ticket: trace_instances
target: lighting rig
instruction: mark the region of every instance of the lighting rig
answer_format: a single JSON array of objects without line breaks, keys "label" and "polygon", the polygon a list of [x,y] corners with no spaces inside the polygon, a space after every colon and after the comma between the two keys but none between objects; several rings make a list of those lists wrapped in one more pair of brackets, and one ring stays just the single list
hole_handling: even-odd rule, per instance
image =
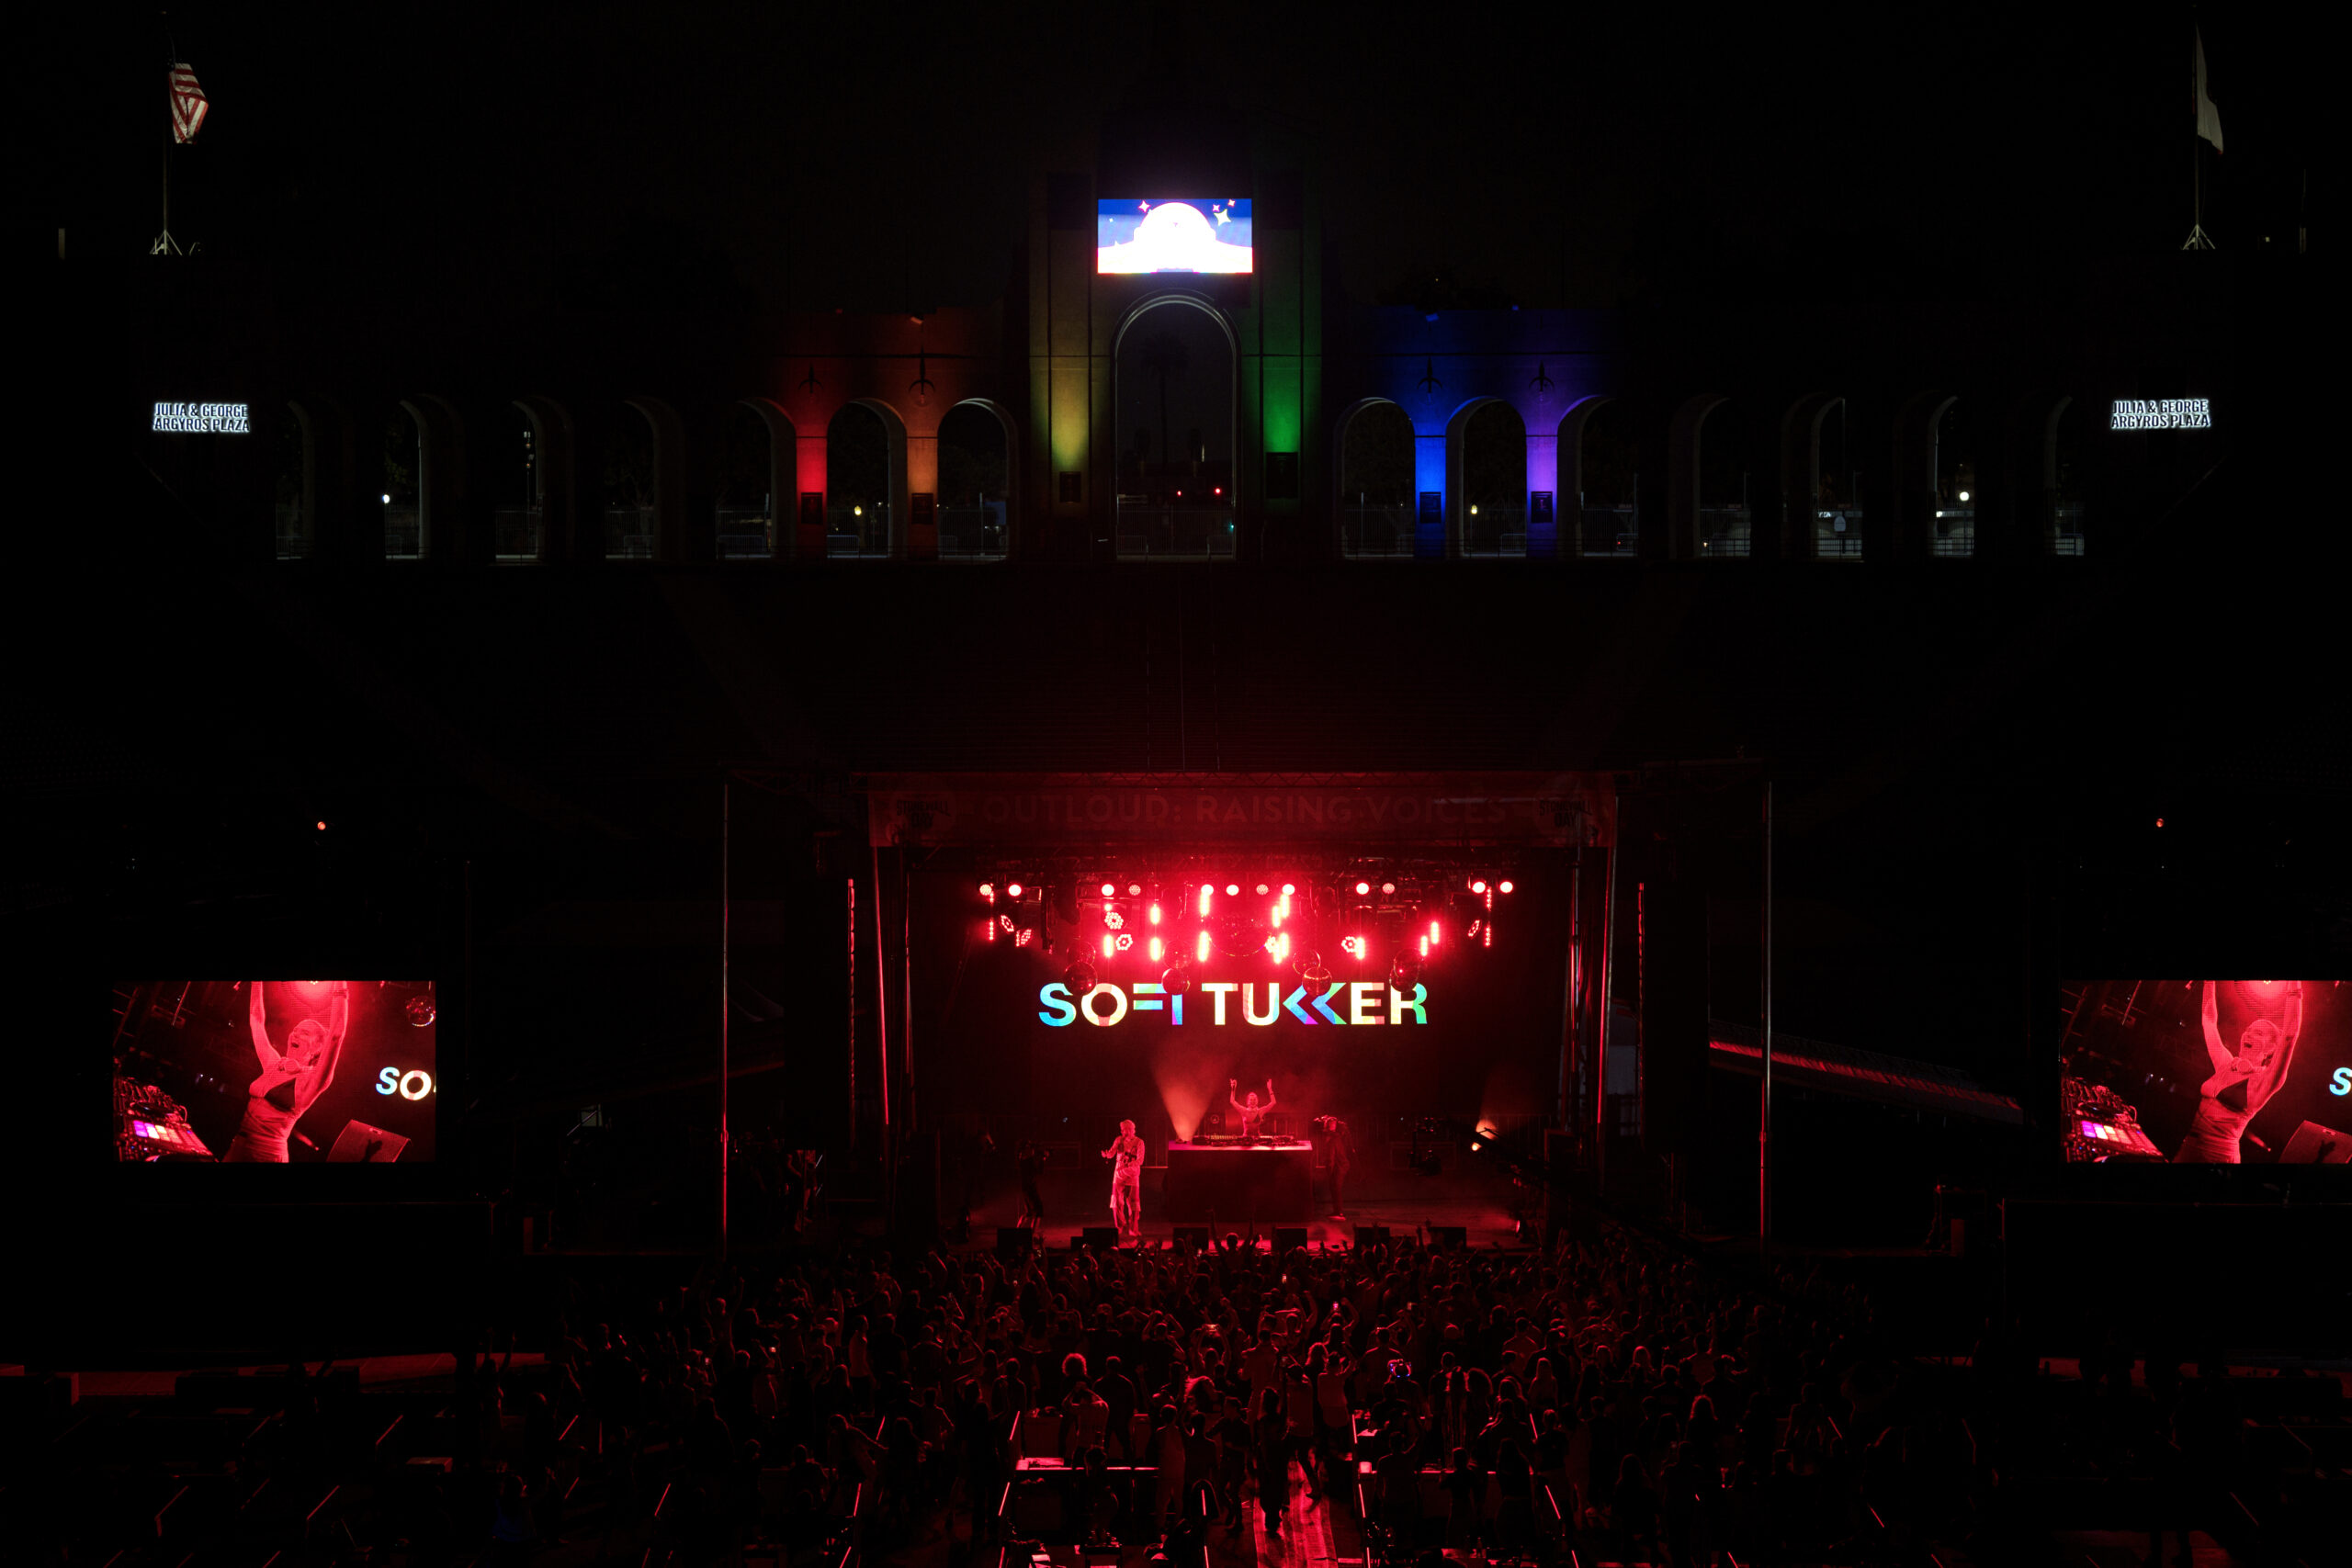
[{"label": "lighting rig", "polygon": [[1191,990],[1198,969],[1215,958],[1261,960],[1319,989],[1339,979],[1378,979],[1409,991],[1431,964],[1457,949],[1491,949],[1499,911],[1518,886],[1509,869],[1386,860],[1237,867],[1229,861],[1132,863],[1105,859],[1086,863],[1066,859],[998,865],[974,883],[981,942],[1031,950],[1060,961],[1074,997],[1114,976],[1157,977],[1172,996]]}]

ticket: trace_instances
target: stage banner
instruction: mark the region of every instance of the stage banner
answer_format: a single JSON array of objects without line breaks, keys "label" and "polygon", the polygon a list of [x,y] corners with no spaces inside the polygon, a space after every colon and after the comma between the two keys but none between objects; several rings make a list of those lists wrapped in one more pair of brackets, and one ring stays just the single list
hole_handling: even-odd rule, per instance
[{"label": "stage banner", "polygon": [[1185,843],[1209,845],[1272,841],[1375,845],[1610,846],[1614,840],[1614,784],[1607,773],[1459,773],[1272,775],[1129,774],[876,774],[859,781],[868,798],[871,843],[879,846],[1122,845]]}]

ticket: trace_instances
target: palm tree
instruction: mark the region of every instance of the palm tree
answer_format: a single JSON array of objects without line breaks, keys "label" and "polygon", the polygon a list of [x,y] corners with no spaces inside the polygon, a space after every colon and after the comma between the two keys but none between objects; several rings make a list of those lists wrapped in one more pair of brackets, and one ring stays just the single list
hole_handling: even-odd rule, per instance
[{"label": "palm tree", "polygon": [[1168,393],[1170,378],[1182,379],[1189,368],[1189,354],[1185,344],[1173,333],[1163,329],[1153,333],[1145,339],[1140,349],[1140,363],[1144,371],[1156,378],[1159,391],[1160,436],[1159,448],[1164,477],[1170,449],[1168,438]]}]

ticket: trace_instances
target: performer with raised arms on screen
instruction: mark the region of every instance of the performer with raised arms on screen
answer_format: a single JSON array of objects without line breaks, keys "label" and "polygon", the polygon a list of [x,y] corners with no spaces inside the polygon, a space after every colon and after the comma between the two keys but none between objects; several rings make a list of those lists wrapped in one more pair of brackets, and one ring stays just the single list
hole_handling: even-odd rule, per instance
[{"label": "performer with raised arms on screen", "polygon": [[2285,1082],[2301,1030],[2303,1004],[2301,982],[2290,981],[2282,1020],[2258,1019],[2247,1026],[2234,1053],[2224,1043],[2219,1028],[2216,981],[2205,981],[2200,1012],[2203,1041],[2214,1072],[2199,1087],[2200,1097],[2195,1117],[2176,1155],[2174,1163],[2242,1163],[2241,1143],[2248,1123]]},{"label": "performer with raised arms on screen", "polygon": [[348,981],[332,981],[329,1017],[325,1025],[313,1019],[301,1020],[289,1030],[283,1053],[273,1047],[267,1028],[264,981],[254,979],[251,984],[250,1024],[261,1071],[249,1087],[249,1099],[241,1124],[224,1157],[226,1162],[288,1163],[288,1139],[295,1124],[332,1083],[347,1031],[349,1016]]},{"label": "performer with raised arms on screen", "polygon": [[1140,1175],[1146,1154],[1145,1142],[1136,1134],[1133,1120],[1123,1120],[1119,1125],[1119,1134],[1101,1155],[1114,1164],[1111,1208],[1121,1245],[1140,1241]]},{"label": "performer with raised arms on screen", "polygon": [[1261,1134],[1262,1120],[1275,1109],[1276,1103],[1272,1078],[1266,1079],[1266,1098],[1262,1105],[1255,1089],[1249,1094],[1246,1103],[1233,1096],[1238,1087],[1238,1079],[1228,1079],[1228,1102],[1239,1118],[1241,1136],[1252,1140]]}]

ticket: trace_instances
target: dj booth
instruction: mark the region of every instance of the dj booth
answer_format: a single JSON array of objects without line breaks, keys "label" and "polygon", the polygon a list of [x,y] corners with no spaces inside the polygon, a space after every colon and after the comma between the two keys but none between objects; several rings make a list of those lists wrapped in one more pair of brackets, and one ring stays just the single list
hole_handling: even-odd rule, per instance
[{"label": "dj booth", "polygon": [[1178,1223],[1214,1222],[1221,1225],[1306,1222],[1312,1214],[1313,1144],[1306,1138],[1263,1138],[1253,1141],[1226,1140],[1172,1141],[1167,1145],[1162,1199],[1167,1219]]}]

